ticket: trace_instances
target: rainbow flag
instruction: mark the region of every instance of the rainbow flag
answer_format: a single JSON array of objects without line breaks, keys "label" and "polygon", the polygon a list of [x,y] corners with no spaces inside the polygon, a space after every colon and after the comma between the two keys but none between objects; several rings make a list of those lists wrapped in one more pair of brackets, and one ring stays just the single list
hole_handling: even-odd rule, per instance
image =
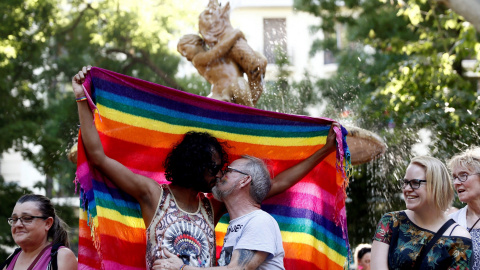
[{"label": "rainbow flag", "polygon": [[[110,157],[122,163],[134,172],[150,177],[160,183],[165,183],[163,163],[172,146],[183,138],[183,134],[191,130],[208,132],[222,141],[226,141],[231,147],[226,149],[231,162],[244,153],[264,159],[271,168],[274,175],[302,161],[324,145],[332,120],[271,112],[215,100],[191,94],[95,67],[90,71],[84,86],[88,94],[92,109],[98,108],[94,122],[100,135],[105,152]],[[338,150],[329,156],[298,183],[285,192],[265,201],[262,208],[270,213],[278,222],[281,228],[285,252],[285,269],[343,269],[349,251],[345,210],[345,191],[349,166],[349,152],[345,142],[346,130],[342,128],[337,134]],[[79,243],[79,269],[145,269],[146,235],[139,205],[132,197],[120,190],[108,179],[89,164],[79,135],[78,149],[77,180],[80,184],[81,205]],[[224,217],[217,227],[217,252],[220,252],[229,217]]]}]

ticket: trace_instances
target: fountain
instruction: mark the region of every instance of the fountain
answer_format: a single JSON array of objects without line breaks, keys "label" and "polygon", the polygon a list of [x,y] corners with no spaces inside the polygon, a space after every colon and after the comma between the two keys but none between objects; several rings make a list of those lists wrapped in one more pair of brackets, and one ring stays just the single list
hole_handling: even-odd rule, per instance
[{"label": "fountain", "polygon": [[[178,51],[192,63],[198,71],[207,81],[211,83],[212,87],[209,97],[216,99],[254,107],[263,92],[263,79],[265,75],[267,63],[267,59],[261,54],[253,50],[248,44],[242,32],[232,27],[229,16],[230,7],[229,2],[222,8],[216,0],[210,0],[208,7],[199,15],[199,31],[203,37],[195,34],[189,34],[182,37],[179,42],[177,47]],[[248,84],[244,78],[244,73],[248,79]]]}]

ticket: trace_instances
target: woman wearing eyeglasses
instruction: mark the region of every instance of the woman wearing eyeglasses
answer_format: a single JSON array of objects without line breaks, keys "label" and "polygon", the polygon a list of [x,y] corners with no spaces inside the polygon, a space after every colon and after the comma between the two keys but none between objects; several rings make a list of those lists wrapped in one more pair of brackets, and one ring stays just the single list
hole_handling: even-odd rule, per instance
[{"label": "woman wearing eyeglasses", "polygon": [[66,230],[66,225],[56,214],[56,212],[49,198],[41,195],[32,194],[28,194],[21,197],[17,202],[9,219],[8,217],[8,223],[11,227],[12,236],[15,242],[20,248],[11,255],[0,269],[13,270],[22,269],[35,270],[58,269],[77,269],[77,260],[74,254],[69,248],[68,234]]},{"label": "woman wearing eyeglasses", "polygon": [[448,163],[448,165],[452,173],[454,187],[461,202],[467,203],[467,206],[452,214],[449,216],[459,224],[468,230],[471,235],[473,244],[473,265],[472,269],[476,270],[480,270],[480,147],[474,147],[454,156]]},{"label": "woman wearing eyeglasses", "polygon": [[412,159],[406,171],[405,177],[401,181],[403,194],[407,209],[403,211],[391,212],[384,215],[379,222],[376,233],[373,239],[371,261],[371,269],[470,269],[470,259],[472,255],[472,241],[467,231],[450,219],[444,212],[449,206],[453,199],[454,193],[447,169],[441,161],[432,157],[422,156]]}]

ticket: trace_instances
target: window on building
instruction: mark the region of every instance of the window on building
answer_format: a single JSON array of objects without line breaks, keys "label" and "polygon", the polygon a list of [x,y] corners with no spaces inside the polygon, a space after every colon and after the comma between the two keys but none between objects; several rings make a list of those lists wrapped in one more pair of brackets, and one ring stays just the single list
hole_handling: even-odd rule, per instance
[{"label": "window on building", "polygon": [[282,54],[286,55],[287,51],[286,21],[286,18],[264,18],[264,55],[266,56],[268,63],[275,63],[275,55],[279,49]]},{"label": "window on building", "polygon": [[332,51],[328,50],[324,50],[324,62],[325,66],[327,64],[331,64],[336,63],[336,60],[334,55]]}]

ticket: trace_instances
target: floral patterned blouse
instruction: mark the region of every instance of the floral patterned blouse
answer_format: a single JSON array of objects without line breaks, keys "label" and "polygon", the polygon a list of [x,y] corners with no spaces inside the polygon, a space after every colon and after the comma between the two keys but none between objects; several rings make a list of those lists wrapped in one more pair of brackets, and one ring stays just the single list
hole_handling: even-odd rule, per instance
[{"label": "floral patterned blouse", "polygon": [[[400,269],[406,269],[411,270],[417,257],[420,253],[422,248],[426,246],[429,240],[433,238],[435,233],[431,231],[421,228],[412,222],[404,211],[391,212],[384,215],[379,222],[373,240],[389,244],[388,261],[389,270]],[[460,269],[471,269],[472,251],[472,242],[469,238],[454,236],[441,236],[434,245],[427,255],[428,259],[428,269]]]}]

